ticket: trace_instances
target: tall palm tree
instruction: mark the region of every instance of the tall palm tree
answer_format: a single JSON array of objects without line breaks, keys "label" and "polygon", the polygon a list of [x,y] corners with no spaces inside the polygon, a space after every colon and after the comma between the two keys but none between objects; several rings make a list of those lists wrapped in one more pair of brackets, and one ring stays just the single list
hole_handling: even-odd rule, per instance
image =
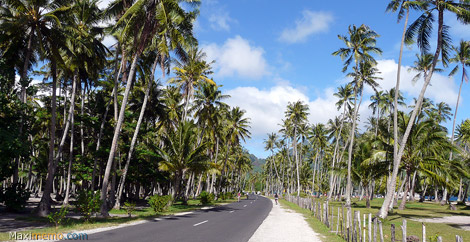
[{"label": "tall palm tree", "polygon": [[[280,178],[278,173],[276,164],[275,163],[274,150],[276,147],[277,140],[278,138],[276,133],[270,133],[272,134],[268,134],[268,139],[264,141],[265,145],[265,150],[267,150],[271,151],[271,159],[270,163],[271,177],[275,175],[273,174],[272,173],[272,168],[274,167],[276,174],[276,181],[278,182]],[[274,183],[272,179],[271,181],[271,185],[272,187],[274,186],[273,182]]]},{"label": "tall palm tree", "polygon": [[[196,125],[191,121],[184,121],[178,125],[177,130],[170,130],[163,138],[164,148],[158,148],[157,151],[159,155],[159,169],[163,171],[167,171],[171,173],[173,177],[173,183],[174,189],[172,194],[174,199],[178,199],[183,195],[181,192],[181,183],[186,173],[192,169],[207,169],[209,164],[207,155],[206,155],[205,150],[208,143],[197,144],[197,138]],[[183,200],[186,201],[188,197],[182,196]]]},{"label": "tall palm tree", "polygon": [[205,53],[196,46],[192,44],[187,54],[187,59],[181,63],[176,60],[174,62],[176,66],[174,68],[176,77],[169,80],[169,83],[174,83],[183,91],[183,95],[185,99],[185,106],[183,116],[183,120],[186,118],[190,100],[193,98],[195,86],[199,85],[202,82],[206,82],[215,85],[215,82],[211,79],[206,76],[212,74],[211,67],[212,62],[208,63],[203,59],[206,57]]},{"label": "tall palm tree", "polygon": [[387,193],[381,208],[377,215],[382,218],[386,218],[388,214],[389,205],[395,192],[396,182],[398,171],[408,137],[427,88],[430,82],[440,55],[444,65],[447,64],[451,41],[450,43],[449,27],[444,24],[444,12],[448,11],[456,15],[459,20],[464,23],[470,23],[470,4],[466,1],[442,0],[425,0],[424,3],[426,5],[425,10],[420,17],[409,26],[405,35],[405,42],[412,43],[415,39],[418,46],[424,53],[430,51],[430,39],[434,20],[436,20],[433,13],[437,12],[437,43],[435,52],[433,56],[432,66],[429,73],[425,79],[418,98],[418,102],[412,113],[411,118],[412,122],[409,122],[401,140],[398,151],[394,157],[393,170],[390,182],[387,187]]},{"label": "tall palm tree", "polygon": [[[400,46],[399,58],[397,70],[397,79],[395,87],[394,103],[393,116],[393,125],[394,135],[393,137],[395,141],[399,140],[398,137],[398,106],[400,90],[401,67],[402,59],[403,49],[405,42],[406,31],[408,26],[408,22],[409,18],[410,8],[419,10],[425,8],[425,4],[421,1],[399,0],[392,0],[389,4],[386,9],[388,11],[394,12],[398,11],[398,15],[397,22],[401,20],[406,11],[405,21],[404,24]],[[398,143],[394,141],[393,157],[396,157],[398,153]]]},{"label": "tall palm tree", "polygon": [[[227,164],[229,156],[230,149],[240,144],[241,139],[245,142],[245,138],[250,138],[251,132],[247,129],[250,128],[249,123],[249,118],[244,118],[245,111],[238,107],[234,107],[226,113],[225,123],[226,127],[226,151],[225,158],[221,173],[222,179],[225,174]],[[218,194],[221,190],[222,180],[220,178],[218,188]]]},{"label": "tall palm tree", "polygon": [[331,54],[337,56],[339,55],[344,62],[343,71],[344,72],[348,69],[349,65],[354,61],[353,73],[349,76],[354,76],[355,80],[352,81],[356,84],[354,88],[354,105],[353,126],[351,131],[348,158],[348,173],[346,195],[346,206],[350,206],[351,202],[350,196],[352,186],[351,181],[351,173],[350,173],[352,157],[352,151],[356,126],[356,121],[358,109],[357,96],[362,88],[362,82],[364,78],[361,78],[360,70],[366,71],[368,69],[371,71],[376,68],[372,68],[376,61],[371,55],[372,53],[379,54],[383,53],[380,49],[376,47],[376,39],[380,36],[366,25],[361,25],[359,28],[354,25],[348,27],[348,36],[338,36],[339,39],[343,41],[346,47],[343,47]]},{"label": "tall palm tree", "polygon": [[328,200],[330,200],[333,192],[333,187],[334,178],[333,173],[336,162],[338,158],[340,136],[342,135],[344,124],[347,116],[346,114],[348,110],[351,110],[351,103],[353,100],[353,93],[354,93],[352,85],[349,82],[347,85],[339,87],[337,92],[332,95],[340,99],[336,103],[337,109],[339,110],[343,107],[343,112],[341,116],[341,120],[339,130],[336,137],[336,142],[333,154],[332,167],[330,177],[330,190],[328,194]]},{"label": "tall palm tree", "polygon": [[292,130],[292,137],[294,156],[295,163],[296,167],[297,183],[297,196],[300,196],[300,176],[299,172],[300,166],[299,161],[299,157],[297,145],[297,136],[301,131],[300,129],[302,125],[308,122],[307,118],[309,109],[308,105],[303,103],[302,101],[296,101],[298,102],[289,103],[285,112],[285,116],[291,126]]},{"label": "tall palm tree", "polygon": [[[195,13],[191,12],[187,12],[179,5],[177,0],[142,0],[133,4],[116,23],[117,27],[125,26],[123,30],[125,36],[134,38],[134,45],[132,61],[127,79],[126,86],[117,122],[115,127],[110,151],[103,179],[100,198],[104,201],[101,207],[101,213],[104,217],[108,215],[107,195],[109,178],[117,147],[128,98],[136,70],[138,60],[144,51],[148,46],[153,37],[159,30],[168,29],[171,34],[170,38],[182,41],[193,39],[192,34],[192,26],[191,21],[195,18]],[[198,3],[199,1],[191,1],[187,1],[193,3]]]}]

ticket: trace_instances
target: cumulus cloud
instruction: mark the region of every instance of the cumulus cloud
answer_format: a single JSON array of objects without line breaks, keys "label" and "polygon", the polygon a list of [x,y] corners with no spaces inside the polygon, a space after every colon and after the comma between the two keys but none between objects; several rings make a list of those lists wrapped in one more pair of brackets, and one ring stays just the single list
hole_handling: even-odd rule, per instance
[{"label": "cumulus cloud", "polygon": [[211,14],[209,18],[210,25],[212,29],[216,30],[220,30],[229,31],[230,29],[230,23],[235,23],[236,21],[229,16],[228,12],[222,11],[222,12]]},{"label": "cumulus cloud", "polygon": [[238,76],[250,79],[258,79],[268,74],[268,65],[265,59],[263,47],[252,46],[248,40],[244,39],[240,36],[237,36],[233,38],[227,39],[225,43],[221,46],[214,43],[202,46],[202,49],[206,52],[208,60],[215,60],[216,62],[214,66],[215,75],[221,77],[234,76]]},{"label": "cumulus cloud", "polygon": [[328,31],[330,24],[333,22],[334,18],[331,13],[323,12],[315,12],[307,10],[302,11],[302,18],[297,20],[296,19],[295,27],[293,28],[284,29],[281,34],[279,38],[280,41],[290,43],[295,43],[304,42],[310,35],[314,34]]},{"label": "cumulus cloud", "polygon": [[259,89],[255,87],[239,87],[226,92],[232,97],[226,102],[232,106],[238,106],[246,111],[246,116],[251,118],[251,131],[254,139],[263,139],[267,133],[276,132],[281,128],[280,124],[281,120],[285,118],[284,113],[289,102],[301,101],[308,104],[310,110],[309,119],[309,123],[325,123],[330,119],[339,114],[335,106],[337,99],[333,96],[334,90],[331,88],[326,89],[323,95],[312,100],[302,91],[289,85],[278,85],[267,89]]},{"label": "cumulus cloud", "polygon": [[[458,93],[457,93],[455,84],[453,79],[438,73],[434,73],[431,81],[431,85],[429,85],[424,96],[430,98],[436,102],[445,102],[452,106],[456,103]],[[414,85],[411,80],[418,73],[414,72],[408,72],[409,66],[402,66],[401,73],[400,89],[408,98],[408,103],[414,98],[418,97],[424,81],[421,77]],[[382,74],[377,75],[384,79],[378,81],[382,90],[389,90],[395,87],[396,82],[397,64],[394,60],[379,60],[377,67]],[[372,94],[373,92],[371,88],[366,88],[366,93]]]}]

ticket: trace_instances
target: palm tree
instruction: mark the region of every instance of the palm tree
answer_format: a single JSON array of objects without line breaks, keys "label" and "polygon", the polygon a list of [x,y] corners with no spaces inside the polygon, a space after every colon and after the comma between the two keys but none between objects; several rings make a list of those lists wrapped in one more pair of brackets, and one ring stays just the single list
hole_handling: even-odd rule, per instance
[{"label": "palm tree", "polygon": [[[245,111],[239,108],[240,107],[235,107],[226,113],[225,123],[226,131],[226,150],[225,159],[222,170],[221,174],[222,178],[224,176],[229,156],[230,149],[240,144],[240,140],[243,140],[245,143],[245,139],[250,138],[251,132],[247,129],[250,128],[249,123],[249,118],[244,118]],[[222,180],[220,178],[218,188],[218,194],[221,190]]]},{"label": "palm tree", "polygon": [[300,169],[299,160],[297,146],[297,135],[301,132],[300,129],[303,124],[307,123],[307,119],[309,107],[301,101],[298,101],[293,103],[289,102],[287,109],[285,113],[285,116],[291,126],[292,130],[292,137],[294,154],[294,158],[296,166],[297,182],[297,196],[300,196],[300,180],[299,167]]},{"label": "palm tree", "polygon": [[[348,69],[349,65],[354,61],[355,65],[353,68],[354,73],[350,74],[350,76],[354,77],[353,84],[356,84],[354,88],[354,105],[353,126],[351,131],[348,158],[348,173],[346,195],[346,207],[351,205],[350,196],[352,186],[351,181],[351,173],[350,173],[352,157],[352,150],[354,142],[354,137],[356,126],[356,122],[358,110],[357,96],[363,87],[362,84],[364,80],[373,80],[368,77],[364,78],[367,74],[372,74],[377,71],[373,66],[376,62],[371,53],[381,54],[382,52],[379,48],[375,47],[376,39],[379,35],[375,31],[371,30],[368,26],[362,25],[358,28],[354,25],[348,28],[349,37],[345,36],[338,36],[339,39],[343,41],[346,47],[344,47],[332,53],[335,56],[339,55],[344,62],[343,71],[344,72]],[[359,71],[365,71],[362,76]]]},{"label": "palm tree", "polygon": [[[278,138],[276,133],[270,133],[272,134],[268,134],[268,139],[264,141],[265,145],[265,150],[267,150],[271,151],[271,159],[270,163],[271,177],[273,176],[272,171],[273,165],[276,173],[277,182],[279,182],[280,177],[275,163],[274,150],[276,147],[277,140]],[[272,178],[271,181],[271,186],[274,186]]]},{"label": "palm tree", "polygon": [[208,63],[203,59],[206,57],[205,53],[199,50],[197,46],[192,45],[189,50],[187,55],[187,59],[182,63],[176,60],[174,62],[176,66],[174,67],[176,78],[169,79],[169,83],[173,83],[177,85],[183,92],[183,96],[185,99],[185,106],[183,116],[183,120],[186,118],[190,100],[193,98],[195,86],[201,84],[201,82],[206,82],[215,85],[215,82],[211,79],[206,76],[212,74],[211,65],[213,62]]},{"label": "palm tree", "polygon": [[[461,92],[464,80],[468,83],[468,78],[465,67],[470,66],[470,42],[468,41],[461,40],[459,47],[452,47],[455,53],[454,57],[450,58],[450,62],[458,63],[452,70],[449,75],[451,76],[455,74],[459,69],[460,64],[462,68],[462,76],[457,99],[456,106],[453,119],[453,123],[451,137],[451,142],[453,146],[454,140],[455,126],[457,115]],[[452,160],[453,153],[451,150],[449,159]]]},{"label": "palm tree", "polygon": [[[183,121],[175,131],[171,130],[163,137],[163,148],[158,148],[157,151],[159,155],[159,169],[162,171],[167,171],[172,174],[174,183],[173,197],[175,200],[181,197],[181,183],[186,173],[192,169],[207,169],[209,164],[207,155],[205,153],[207,143],[197,144],[197,134],[196,125],[191,121]],[[183,196],[183,201],[187,201],[187,197]]]},{"label": "palm tree", "polygon": [[342,135],[344,124],[345,119],[346,121],[346,114],[347,110],[351,110],[351,103],[353,100],[353,88],[349,82],[347,85],[338,87],[338,92],[332,94],[336,97],[340,99],[336,103],[337,109],[339,110],[343,108],[339,130],[336,137],[336,142],[333,154],[332,167],[330,177],[330,190],[328,194],[328,200],[330,200],[333,192],[333,184],[334,180],[333,171],[338,157],[340,136]]},{"label": "palm tree", "polygon": [[[103,179],[100,198],[104,201],[101,207],[101,213],[104,217],[108,215],[107,194],[109,178],[117,147],[122,124],[124,120],[124,115],[129,94],[136,70],[138,60],[144,51],[148,46],[154,35],[165,26],[164,29],[169,29],[172,34],[170,38],[182,40],[192,39],[191,32],[192,26],[191,22],[194,18],[194,13],[188,13],[178,5],[176,0],[143,0],[137,2],[125,12],[123,16],[117,21],[116,26],[126,26],[123,30],[125,36],[133,36],[136,41],[134,44],[134,51],[123,98],[117,122],[115,128],[110,151]],[[192,3],[196,3],[200,1],[189,1]]]},{"label": "palm tree", "polygon": [[408,126],[401,140],[398,151],[394,157],[394,163],[392,175],[390,182],[387,187],[387,193],[381,208],[377,215],[382,218],[386,218],[388,214],[389,205],[395,192],[396,181],[401,160],[404,153],[405,146],[412,127],[427,88],[430,82],[440,55],[444,65],[447,65],[450,46],[450,42],[449,27],[444,24],[444,12],[448,11],[455,14],[459,20],[465,23],[470,23],[470,4],[466,1],[442,0],[425,0],[424,3],[426,5],[425,10],[419,18],[409,26],[405,35],[405,42],[412,43],[415,39],[418,46],[424,53],[429,51],[430,47],[429,39],[431,34],[434,19],[434,12],[437,12],[437,43],[435,52],[433,56],[433,61],[429,73],[425,79],[416,105],[411,116],[412,122],[409,122]]},{"label": "palm tree", "polygon": [[[409,17],[410,8],[419,10],[424,8],[424,2],[420,1],[400,0],[392,0],[387,7],[386,11],[396,12],[398,9],[398,22],[402,19],[406,9],[406,13],[405,20],[400,45],[400,49],[398,65],[397,70],[397,79],[395,87],[394,103],[393,116],[393,125],[394,135],[393,137],[395,141],[399,140],[398,137],[398,106],[400,90],[401,67],[402,59],[403,49],[405,42],[406,31],[407,29]],[[398,143],[394,141],[394,146],[393,157],[396,157],[398,153]]]}]

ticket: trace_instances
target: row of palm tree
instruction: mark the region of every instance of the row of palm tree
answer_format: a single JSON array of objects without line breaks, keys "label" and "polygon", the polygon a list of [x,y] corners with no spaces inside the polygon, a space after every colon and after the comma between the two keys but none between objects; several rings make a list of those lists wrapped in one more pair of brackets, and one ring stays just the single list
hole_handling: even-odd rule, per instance
[{"label": "row of palm tree", "polygon": [[[310,126],[304,123],[304,134],[313,133],[313,139],[305,150],[305,159],[299,163],[297,141],[304,135],[294,132],[299,130],[296,126],[285,121],[280,132],[285,133],[289,124],[294,131],[292,135],[284,135],[290,138],[292,145],[287,151],[294,156],[297,173],[297,194],[300,195],[300,189],[317,189],[320,194],[324,189],[314,181],[324,181],[323,174],[328,174],[329,180],[328,200],[336,193],[344,194],[346,206],[350,206],[354,179],[360,183],[355,185],[367,193],[366,197],[372,198],[376,183],[381,183],[386,176],[386,185],[382,190],[386,195],[378,216],[385,218],[397,199],[396,195],[397,175],[403,176],[400,192],[404,192],[404,198],[399,208],[404,209],[407,195],[411,190],[414,195],[415,184],[419,177],[425,177],[434,184],[436,195],[439,190],[438,186],[443,186],[442,203],[448,202],[448,189],[457,186],[453,181],[460,180],[458,190],[460,200],[463,192],[462,183],[468,175],[465,165],[468,149],[463,145],[466,141],[455,142],[454,137],[458,106],[463,81],[468,79],[465,69],[470,63],[469,42],[462,40],[457,48],[452,46],[448,27],[443,23],[445,11],[453,12],[465,25],[470,19],[470,3],[466,1],[403,1],[393,0],[386,9],[390,11],[398,11],[399,20],[406,16],[398,67],[396,88],[386,91],[380,90],[377,82],[380,78],[373,54],[380,54],[381,50],[375,46],[378,34],[365,25],[349,27],[347,36],[338,36],[345,46],[332,53],[344,61],[343,72],[347,72],[351,64],[355,63],[347,75],[352,82],[339,88],[335,96],[339,98],[338,109],[343,109],[341,116],[328,122],[328,129],[335,130],[324,140],[318,131],[320,124]],[[425,92],[430,83],[433,73],[444,70],[436,67],[439,61],[445,69],[452,62],[458,65],[449,73],[452,77],[461,66],[462,78],[453,119],[453,126],[450,139],[446,137],[447,131],[440,124],[449,118],[451,108],[445,103],[434,104],[425,98]],[[409,114],[399,110],[399,106],[406,106],[402,95],[399,89],[402,51],[404,44],[415,44],[422,50],[410,71],[418,73],[411,82],[424,78],[423,87]],[[363,90],[366,85],[372,88],[375,92],[371,97],[370,107],[376,117],[369,117],[369,128],[361,134],[357,129],[358,113],[363,97]],[[312,182],[302,186],[299,172],[307,161],[312,168]],[[437,12],[437,46],[434,54],[428,54],[435,12]],[[409,10],[423,11],[422,15],[408,27]],[[274,135],[270,133],[266,149],[271,150]],[[287,190],[294,185],[288,182],[279,186]],[[341,182],[346,182],[345,191],[338,189]],[[273,175],[272,168],[266,167],[266,173]],[[275,164],[274,153],[271,158],[271,163]],[[458,159],[452,156],[457,152]],[[288,112],[293,105],[289,103]],[[393,119],[393,127],[389,121]],[[330,152],[331,156],[323,155]],[[378,171],[388,171],[386,174]],[[285,168],[290,166],[280,165]]]},{"label": "row of palm tree", "polygon": [[[0,69],[10,75],[4,75],[13,91],[2,87],[2,96],[12,103],[20,101],[25,105],[17,116],[21,118],[18,139],[26,151],[2,161],[9,170],[0,179],[2,185],[26,185],[26,189],[42,195],[37,212],[42,217],[49,213],[53,196],[57,202],[62,199],[65,206],[79,190],[100,191],[102,216],[107,216],[111,207],[119,208],[124,199],[144,197],[154,193],[170,194],[176,199],[188,200],[191,195],[196,196],[203,190],[217,194],[243,188],[251,168],[251,163],[241,145],[250,136],[248,119],[242,109],[224,104],[227,97],[210,77],[212,62],[207,61],[193,34],[193,24],[198,14],[199,0],[114,0],[103,10],[99,9],[97,0],[38,1],[22,0],[6,0],[0,7],[0,55],[3,61]],[[101,43],[106,34],[114,36],[116,43],[108,48]],[[30,85],[31,75],[44,75],[44,84]],[[168,81],[168,86],[162,87],[163,80],[171,71],[174,75]],[[20,73],[18,89],[14,84],[14,73]],[[39,95],[38,88],[45,89],[51,95]],[[104,28],[102,22],[114,22]]]}]

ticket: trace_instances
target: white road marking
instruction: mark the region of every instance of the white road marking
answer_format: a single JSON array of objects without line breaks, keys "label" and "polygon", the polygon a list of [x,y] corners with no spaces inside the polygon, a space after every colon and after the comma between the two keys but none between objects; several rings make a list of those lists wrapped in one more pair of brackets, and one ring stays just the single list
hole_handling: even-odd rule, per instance
[{"label": "white road marking", "polygon": [[250,202],[251,205],[253,202]]},{"label": "white road marking", "polygon": [[229,213],[233,213],[235,211],[233,210],[231,211],[229,211]]},{"label": "white road marking", "polygon": [[242,206],[244,207],[248,206],[246,205]]},{"label": "white road marking", "polygon": [[209,221],[207,220],[204,221],[193,225],[193,226],[197,226],[205,223]]}]

